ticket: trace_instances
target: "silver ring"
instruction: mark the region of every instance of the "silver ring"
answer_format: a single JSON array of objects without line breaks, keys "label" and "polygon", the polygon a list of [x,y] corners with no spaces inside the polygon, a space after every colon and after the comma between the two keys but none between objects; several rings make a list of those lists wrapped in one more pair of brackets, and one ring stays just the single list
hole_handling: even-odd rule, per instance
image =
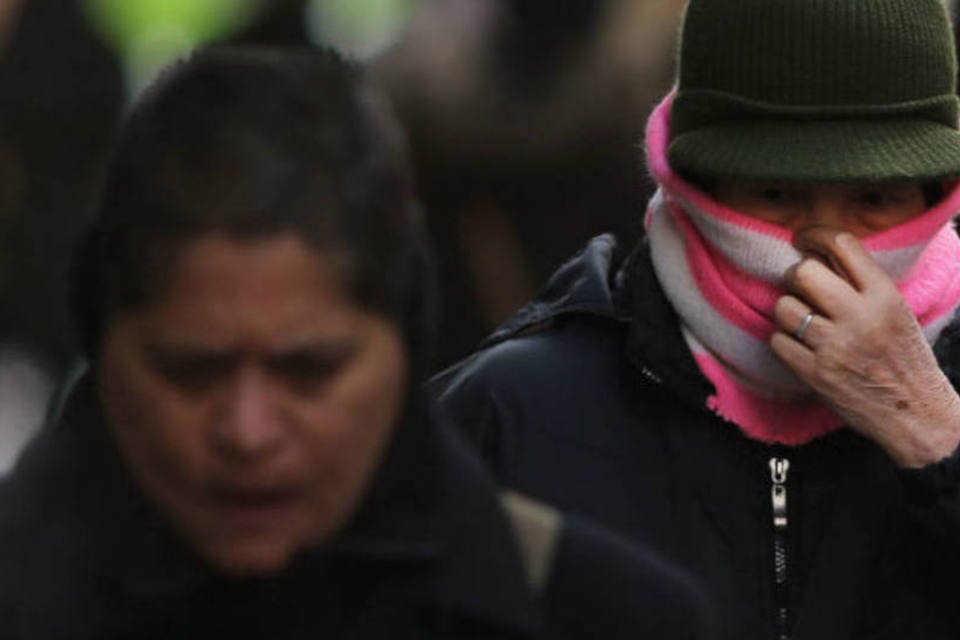
[{"label": "silver ring", "polygon": [[803,318],[799,326],[794,333],[795,338],[799,341],[803,341],[804,337],[812,322],[815,316],[815,312],[810,311]]}]

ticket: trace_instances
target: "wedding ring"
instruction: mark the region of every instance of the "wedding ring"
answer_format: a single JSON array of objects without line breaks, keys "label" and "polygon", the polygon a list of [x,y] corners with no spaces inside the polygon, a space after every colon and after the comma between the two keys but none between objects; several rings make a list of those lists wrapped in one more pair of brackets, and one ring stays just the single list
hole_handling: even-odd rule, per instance
[{"label": "wedding ring", "polygon": [[815,312],[811,311],[805,315],[800,324],[794,333],[795,338],[799,341],[803,341],[805,335],[815,316]]}]

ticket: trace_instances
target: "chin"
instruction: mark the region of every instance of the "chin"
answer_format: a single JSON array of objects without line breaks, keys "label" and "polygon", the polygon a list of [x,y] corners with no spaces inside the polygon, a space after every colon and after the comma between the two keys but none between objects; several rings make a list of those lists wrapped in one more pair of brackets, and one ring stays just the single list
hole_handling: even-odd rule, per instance
[{"label": "chin", "polygon": [[247,578],[267,577],[280,573],[289,566],[295,554],[295,549],[291,549],[288,545],[259,542],[255,543],[230,543],[200,550],[201,554],[211,566],[221,573],[229,577],[238,579]]}]

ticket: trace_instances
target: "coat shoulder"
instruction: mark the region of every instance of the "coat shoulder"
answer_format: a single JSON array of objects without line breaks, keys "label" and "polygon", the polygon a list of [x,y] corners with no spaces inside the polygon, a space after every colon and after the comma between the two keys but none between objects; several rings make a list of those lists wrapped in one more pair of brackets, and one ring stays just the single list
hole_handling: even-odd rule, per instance
[{"label": "coat shoulder", "polygon": [[572,385],[579,391],[574,397],[582,397],[585,383],[615,374],[619,371],[624,354],[625,327],[609,320],[592,318],[565,318],[555,320],[551,324],[486,347],[449,369],[437,375],[430,383],[431,395],[442,405],[462,394],[486,394],[509,395],[519,400],[538,401],[537,392],[561,392]]}]

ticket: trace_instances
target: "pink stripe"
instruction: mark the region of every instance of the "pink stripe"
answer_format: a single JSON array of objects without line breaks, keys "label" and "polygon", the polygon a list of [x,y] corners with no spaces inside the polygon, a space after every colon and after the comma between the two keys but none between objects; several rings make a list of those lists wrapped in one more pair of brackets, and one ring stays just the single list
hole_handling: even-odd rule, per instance
[{"label": "pink stripe", "polygon": [[[713,253],[705,243],[688,217],[679,209],[674,209],[672,213],[679,230],[684,239],[685,255],[689,271],[702,295],[717,312],[732,324],[759,340],[766,342],[774,332],[774,325],[760,310],[751,308],[740,296],[732,292],[716,266],[724,261],[722,257]],[[755,294],[744,296],[746,298],[765,295],[757,280],[740,278],[737,284],[749,289],[756,289]]]},{"label": "pink stripe", "polygon": [[[911,274],[897,286],[907,305],[916,313],[920,325],[925,326],[953,310],[960,302],[960,239],[952,228],[944,227],[943,231],[934,238]],[[734,296],[755,314],[765,318],[772,317],[772,309],[784,292],[781,288],[758,280],[723,258],[697,237],[703,249],[710,251],[712,259],[708,262],[698,260],[694,268],[716,268],[716,276],[702,279],[706,283],[713,283],[715,289],[704,293],[717,310],[731,306],[713,301],[714,296]],[[737,316],[724,314],[725,318],[761,340],[768,340],[771,333],[759,334],[750,331],[748,321]],[[717,282],[723,283],[724,290],[720,291]],[[701,278],[695,278],[699,285]]]},{"label": "pink stripe", "polygon": [[791,232],[780,226],[748,216],[717,202],[699,189],[681,178],[670,166],[667,159],[667,150],[669,142],[669,116],[676,89],[672,89],[655,109],[648,120],[645,141],[647,149],[648,166],[656,179],[672,195],[724,222],[781,240],[789,242],[792,236]]},{"label": "pink stripe", "polygon": [[[918,321],[924,326],[950,312],[960,303],[960,239],[952,228],[947,226],[934,238],[909,276],[898,284],[898,289],[907,304],[917,315]],[[784,293],[782,289],[774,285],[760,281],[723,258],[700,240],[703,247],[711,253],[711,262],[697,262],[701,266],[713,266],[718,271],[716,278],[725,284],[724,294],[740,298],[745,305],[761,316],[772,317],[772,308]],[[747,330],[736,318],[725,315],[730,321]],[[711,277],[710,282],[718,281]]]},{"label": "pink stripe", "polygon": [[905,301],[917,316],[920,323],[925,326],[934,320],[953,310],[960,302],[960,239],[952,228],[947,226],[935,237],[921,256],[914,270],[898,288]]},{"label": "pink stripe", "polygon": [[736,291],[736,295],[742,298],[745,304],[766,318],[772,318],[773,308],[779,298],[785,294],[782,288],[762,281],[740,269],[731,263],[718,256],[715,264],[718,271],[718,277],[726,283],[729,289]]},{"label": "pink stripe", "polygon": [[[777,285],[766,282],[741,268],[735,263],[726,258],[719,249],[703,241],[703,237],[696,228],[696,224],[688,218],[689,228],[692,234],[696,230],[696,237],[710,254],[711,260],[708,266],[712,265],[716,268],[718,277],[726,284],[727,289],[731,291],[755,312],[768,319],[772,319],[772,309],[778,299],[784,295],[783,289]],[[679,205],[671,202],[674,215],[687,215]]]},{"label": "pink stripe", "polygon": [[[680,199],[723,221],[778,239],[791,241],[792,233],[785,228],[744,215],[717,202],[697,188],[681,178],[670,166],[667,157],[670,133],[669,124],[670,110],[677,91],[674,87],[655,108],[648,120],[646,134],[648,166],[659,183]],[[862,242],[868,251],[889,251],[927,242],[934,235],[960,211],[960,182],[955,182],[944,199],[934,207],[920,216],[901,225],[862,238]]]},{"label": "pink stripe", "polygon": [[960,209],[960,181],[950,186],[950,190],[946,197],[934,207],[918,217],[892,228],[862,238],[861,242],[868,251],[888,251],[920,244],[929,241],[942,227],[950,222]]},{"label": "pink stripe", "polygon": [[945,319],[949,321],[955,314],[957,310],[955,306],[942,305],[936,309],[931,309],[922,319],[918,318],[918,321],[924,329]]},{"label": "pink stripe", "polygon": [[714,385],[716,393],[708,399],[707,406],[727,421],[735,423],[750,437],[763,442],[793,445],[803,444],[837,429],[843,425],[843,421],[824,405],[808,402],[786,402],[761,397],[745,388],[729,374],[725,367],[706,352],[699,351],[693,354],[702,372]]}]

